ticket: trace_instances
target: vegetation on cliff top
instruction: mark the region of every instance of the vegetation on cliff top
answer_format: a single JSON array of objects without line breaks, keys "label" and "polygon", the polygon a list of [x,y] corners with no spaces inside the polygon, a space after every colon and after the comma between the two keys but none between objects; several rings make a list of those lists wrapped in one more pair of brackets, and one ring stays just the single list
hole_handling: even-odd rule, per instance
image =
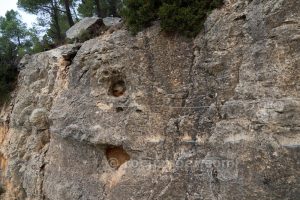
[{"label": "vegetation on cliff top", "polygon": [[165,32],[172,33],[179,33],[189,37],[193,37],[199,33],[207,16],[213,9],[218,8],[223,4],[223,0],[151,0],[153,1],[145,0],[124,0],[124,8],[122,13],[126,20],[127,25],[132,33],[136,33],[146,27],[150,26],[153,21],[160,19],[162,28]]}]

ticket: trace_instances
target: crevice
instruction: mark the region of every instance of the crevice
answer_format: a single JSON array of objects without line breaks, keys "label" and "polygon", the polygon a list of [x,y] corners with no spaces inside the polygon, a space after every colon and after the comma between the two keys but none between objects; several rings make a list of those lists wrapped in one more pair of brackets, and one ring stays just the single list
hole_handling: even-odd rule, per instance
[{"label": "crevice", "polygon": [[44,193],[44,187],[43,189],[45,176],[45,171],[47,164],[45,161],[45,159],[47,155],[49,148],[49,146],[51,138],[49,134],[49,140],[47,144],[44,144],[44,146],[48,145],[44,150],[42,157],[42,162],[43,164],[41,165],[39,171],[40,169],[40,176],[41,180],[39,192],[40,192],[39,197],[40,195],[43,200],[47,200],[48,199]]},{"label": "crevice", "polygon": [[195,54],[195,50],[193,49],[191,49],[193,55],[191,59],[190,68],[189,66],[188,76],[189,80],[188,81],[188,85],[190,89],[186,91],[186,93],[183,98],[183,100],[181,106],[184,107],[186,106],[188,99],[191,95],[193,95],[191,91],[195,91],[194,89],[195,87],[193,83],[193,71],[195,63],[196,56]]},{"label": "crevice", "polygon": [[247,19],[246,15],[244,14],[240,16],[239,16],[234,19],[235,21],[242,20],[243,20],[243,21]]},{"label": "crevice", "polygon": [[149,80],[150,85],[149,86],[149,91],[146,93],[147,97],[147,104],[149,105],[153,105],[153,97],[154,91],[153,93],[154,89],[155,91],[153,83],[155,82],[154,64],[154,56],[151,50],[150,39],[146,34],[144,37],[145,47],[145,51],[144,49],[145,56],[147,60],[147,72],[148,76],[147,77]]},{"label": "crevice", "polygon": [[173,181],[173,176],[171,176],[170,180],[167,185],[163,188],[157,197],[157,199],[158,199],[164,195],[171,186],[171,185]]},{"label": "crevice", "polygon": [[85,69],[79,77],[78,82],[80,82],[83,77],[89,70],[90,69],[86,69],[86,71]]},{"label": "crevice", "polygon": [[78,43],[80,44],[76,44],[73,48],[69,49],[66,51],[62,52],[62,57],[63,57],[65,61],[69,62],[69,64],[67,66],[71,65],[73,60],[76,56],[79,50],[82,45],[83,44]]}]

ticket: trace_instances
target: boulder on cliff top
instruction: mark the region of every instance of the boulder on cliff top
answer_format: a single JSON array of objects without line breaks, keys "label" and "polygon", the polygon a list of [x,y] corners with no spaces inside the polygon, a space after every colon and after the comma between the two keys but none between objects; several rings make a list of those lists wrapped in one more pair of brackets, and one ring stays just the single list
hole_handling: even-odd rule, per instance
[{"label": "boulder on cliff top", "polygon": [[101,28],[104,25],[102,19],[101,19],[97,17],[87,17],[85,18],[84,18],[69,29],[67,30],[66,35],[67,39],[72,39],[70,40],[76,39],[80,39],[80,36],[81,38],[83,34],[86,34],[90,36],[90,38],[97,36],[101,32]]},{"label": "boulder on cliff top", "polygon": [[108,17],[101,19],[97,17],[88,17],[84,18],[69,29],[66,33],[66,38],[72,40],[77,39],[81,41],[82,42],[95,37],[97,36],[103,31],[109,27],[115,26],[121,23],[121,18],[115,17]]}]

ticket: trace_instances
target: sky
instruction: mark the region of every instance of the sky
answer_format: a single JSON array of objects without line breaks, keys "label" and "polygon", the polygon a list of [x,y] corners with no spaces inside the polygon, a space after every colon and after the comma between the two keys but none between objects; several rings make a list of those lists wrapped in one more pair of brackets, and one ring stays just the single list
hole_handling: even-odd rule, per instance
[{"label": "sky", "polygon": [[7,11],[12,9],[16,10],[20,13],[22,21],[26,23],[29,27],[32,27],[32,23],[36,22],[36,16],[29,14],[25,12],[21,9],[18,9],[17,6],[17,0],[0,0],[0,16],[4,16],[6,12]]}]

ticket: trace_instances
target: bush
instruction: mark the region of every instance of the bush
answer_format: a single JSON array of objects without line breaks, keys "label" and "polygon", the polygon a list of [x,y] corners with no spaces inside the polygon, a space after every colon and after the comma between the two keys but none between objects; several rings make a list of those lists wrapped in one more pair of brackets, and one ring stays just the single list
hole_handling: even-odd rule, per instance
[{"label": "bush", "polygon": [[150,26],[152,21],[156,20],[158,17],[158,10],[161,4],[161,0],[125,0],[124,3],[124,7],[122,11],[121,10],[121,15],[123,15],[126,21],[126,23],[130,31],[135,34],[136,33],[146,27]]},{"label": "bush", "polygon": [[16,67],[17,59],[16,55],[17,53],[17,49],[15,45],[10,41],[6,38],[0,37],[0,105],[7,101],[9,97],[9,93],[14,89],[15,81],[16,83],[17,73],[18,73]]},{"label": "bush", "polygon": [[8,100],[10,92],[14,89],[14,85],[16,80],[17,70],[12,68],[11,66],[5,65],[0,63],[0,106]]},{"label": "bush", "polygon": [[124,2],[125,6],[123,13],[129,30],[135,33],[141,30],[145,27],[150,26],[152,21],[160,19],[162,29],[169,33],[179,33],[189,37],[193,37],[197,35],[200,31],[207,16],[212,10],[219,7],[223,4],[223,0],[157,0],[153,1],[147,0],[128,0]]}]

